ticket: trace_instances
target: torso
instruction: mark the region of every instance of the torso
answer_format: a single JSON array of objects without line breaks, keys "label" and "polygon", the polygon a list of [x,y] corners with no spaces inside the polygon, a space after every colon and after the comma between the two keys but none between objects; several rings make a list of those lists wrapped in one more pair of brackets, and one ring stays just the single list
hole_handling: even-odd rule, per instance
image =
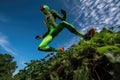
[{"label": "torso", "polygon": [[55,18],[52,14],[51,12],[50,14],[49,14],[45,16],[45,20],[44,21],[47,27],[49,28],[51,26],[56,27],[57,25],[56,20],[55,22]]}]

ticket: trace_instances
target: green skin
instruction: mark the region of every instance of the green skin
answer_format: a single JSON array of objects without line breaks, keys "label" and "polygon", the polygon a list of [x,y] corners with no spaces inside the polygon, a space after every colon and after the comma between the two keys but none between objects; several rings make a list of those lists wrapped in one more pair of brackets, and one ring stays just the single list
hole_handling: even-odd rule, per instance
[{"label": "green skin", "polygon": [[[38,49],[38,50],[47,52],[56,51],[54,52],[59,51],[61,50],[54,48],[53,48],[47,45],[63,30],[65,28],[66,28],[72,33],[77,35],[81,37],[83,37],[83,36],[80,32],[75,29],[73,25],[65,21],[66,17],[66,12],[63,10],[61,10],[61,11],[63,15],[64,16],[61,16],[54,10],[45,9],[44,11],[40,11],[45,15],[45,20],[44,21],[46,25],[48,31],[41,37],[43,39],[41,43],[39,44]],[[58,24],[56,22],[56,18],[58,18],[62,21]]]}]

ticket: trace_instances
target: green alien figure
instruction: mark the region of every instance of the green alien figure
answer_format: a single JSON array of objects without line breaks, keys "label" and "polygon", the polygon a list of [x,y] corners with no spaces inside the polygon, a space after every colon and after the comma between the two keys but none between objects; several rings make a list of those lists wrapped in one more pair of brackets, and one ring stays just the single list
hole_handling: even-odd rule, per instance
[{"label": "green alien figure", "polygon": [[[64,52],[64,47],[59,48],[59,49],[48,46],[48,44],[64,29],[65,28],[67,28],[70,32],[79,36],[83,38],[87,37],[79,32],[79,31],[75,29],[75,27],[71,24],[67,22],[66,21],[66,14],[65,10],[61,9],[61,14],[62,12],[63,16],[61,16],[54,10],[50,10],[50,8],[46,5],[44,5],[40,7],[40,11],[45,15],[45,20],[44,21],[46,25],[48,31],[42,36],[36,36],[36,39],[42,39],[42,42],[39,44],[38,49],[38,50],[47,52],[51,52],[51,51],[55,52],[59,51]],[[87,39],[89,37],[90,39],[93,35],[92,30],[89,35],[86,35],[88,36]],[[61,21],[58,25],[56,22],[56,18],[60,19]]]}]

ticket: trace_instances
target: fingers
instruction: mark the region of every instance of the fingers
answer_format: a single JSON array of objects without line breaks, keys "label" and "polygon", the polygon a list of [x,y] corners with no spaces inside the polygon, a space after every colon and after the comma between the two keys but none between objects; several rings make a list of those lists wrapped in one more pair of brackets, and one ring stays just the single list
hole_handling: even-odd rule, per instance
[{"label": "fingers", "polygon": [[64,14],[66,14],[66,11],[63,9],[61,9],[61,13]]},{"label": "fingers", "polygon": [[35,38],[38,40],[41,39],[41,36],[37,35]]}]

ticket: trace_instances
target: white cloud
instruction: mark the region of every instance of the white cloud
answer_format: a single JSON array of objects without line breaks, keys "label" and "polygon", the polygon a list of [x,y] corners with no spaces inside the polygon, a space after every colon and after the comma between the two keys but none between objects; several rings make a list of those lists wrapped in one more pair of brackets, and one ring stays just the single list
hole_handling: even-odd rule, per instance
[{"label": "white cloud", "polygon": [[6,51],[6,52],[16,55],[18,54],[13,51],[7,38],[7,36],[6,36],[1,33],[0,34],[0,47]]},{"label": "white cloud", "polygon": [[97,8],[99,9],[103,9],[103,8],[105,5],[105,3],[102,3],[98,5]]},{"label": "white cloud", "polygon": [[113,12],[117,10],[117,7],[114,7],[109,11]]},{"label": "white cloud", "polygon": [[13,48],[8,40],[8,37],[1,33],[0,34],[0,48],[2,49],[9,54],[14,55],[14,61],[16,61],[18,66],[18,67],[13,74],[14,75],[18,73],[21,68],[22,70],[24,66],[25,68],[25,64],[23,64],[27,61],[25,61],[23,56],[18,54],[15,50],[17,50]]},{"label": "white cloud", "polygon": [[111,20],[112,19],[114,18],[106,18],[104,21],[104,23],[110,24],[109,23]]},{"label": "white cloud", "polygon": [[18,58],[22,58],[17,61],[19,63],[18,67],[13,74],[14,75],[15,75],[20,71],[18,70],[22,70],[26,65],[25,64],[26,61],[24,61],[23,57],[18,56],[20,57]]},{"label": "white cloud", "polygon": [[[73,26],[74,24],[78,26],[75,26],[83,33],[87,32],[87,29],[88,31],[91,27],[95,27],[98,32],[100,32],[103,27],[106,27],[107,28],[114,25],[120,25],[120,8],[119,10],[120,5],[120,1],[119,0],[113,1],[115,0],[76,0],[78,1],[74,0],[76,1],[71,1],[71,3],[74,3],[72,5],[67,2],[66,0],[65,3],[64,3],[69,12],[68,13],[68,17],[71,16],[72,16]],[[73,40],[75,39],[74,37],[71,41],[66,43],[67,45],[67,43],[71,43],[71,44],[77,41]]]},{"label": "white cloud", "polygon": [[72,45],[77,43],[79,41],[79,37],[73,37],[70,41],[64,44],[65,49],[67,49],[72,46]]},{"label": "white cloud", "polygon": [[17,74],[19,71],[17,68],[13,74],[13,76]]},{"label": "white cloud", "polygon": [[108,3],[112,3],[113,0],[106,0]]}]

